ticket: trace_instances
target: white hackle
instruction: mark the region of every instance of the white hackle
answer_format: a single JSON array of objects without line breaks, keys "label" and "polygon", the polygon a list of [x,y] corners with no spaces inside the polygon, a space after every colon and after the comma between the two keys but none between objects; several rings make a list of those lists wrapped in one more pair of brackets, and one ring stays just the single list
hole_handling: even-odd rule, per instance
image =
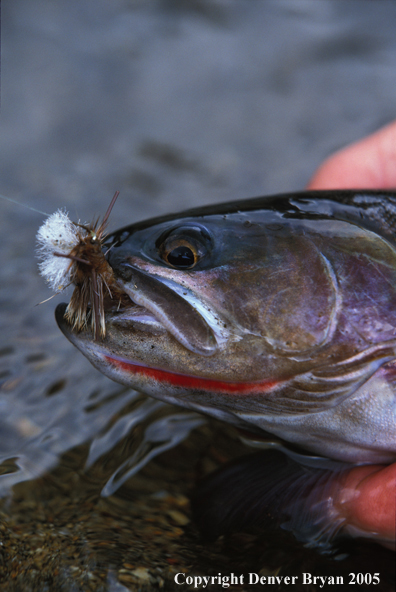
[{"label": "white hackle", "polygon": [[59,210],[48,217],[44,224],[39,228],[37,235],[37,255],[40,260],[39,267],[40,273],[54,291],[59,292],[71,283],[74,264],[72,260],[54,255],[55,251],[67,256],[87,233],[84,229],[78,226],[71,221],[67,213],[63,210]]}]

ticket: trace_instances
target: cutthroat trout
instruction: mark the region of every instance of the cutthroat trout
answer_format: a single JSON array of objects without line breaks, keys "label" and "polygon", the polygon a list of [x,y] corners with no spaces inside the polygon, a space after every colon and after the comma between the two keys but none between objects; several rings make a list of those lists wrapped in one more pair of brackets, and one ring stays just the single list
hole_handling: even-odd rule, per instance
[{"label": "cutthroat trout", "polygon": [[314,455],[349,463],[392,463],[396,458],[396,193],[364,190],[307,192],[280,195],[204,207],[133,224],[107,236],[103,247],[124,298],[106,303],[106,336],[96,341],[89,330],[73,331],[64,317],[65,305],[57,306],[56,319],[66,337],[105,375],[151,396],[204,413],[257,433],[275,436]]}]

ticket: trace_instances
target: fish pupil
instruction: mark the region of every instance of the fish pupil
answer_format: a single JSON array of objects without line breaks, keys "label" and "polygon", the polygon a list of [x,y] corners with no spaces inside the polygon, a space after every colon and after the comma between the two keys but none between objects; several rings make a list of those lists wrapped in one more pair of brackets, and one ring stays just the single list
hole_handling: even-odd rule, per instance
[{"label": "fish pupil", "polygon": [[182,268],[189,268],[193,266],[195,262],[195,257],[194,253],[190,247],[182,245],[171,250],[167,255],[167,261],[175,267]]}]

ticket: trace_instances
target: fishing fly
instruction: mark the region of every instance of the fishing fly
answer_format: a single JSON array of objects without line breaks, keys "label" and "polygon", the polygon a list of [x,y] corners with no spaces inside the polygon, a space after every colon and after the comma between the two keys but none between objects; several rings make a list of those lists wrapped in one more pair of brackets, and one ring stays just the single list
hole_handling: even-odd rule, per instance
[{"label": "fishing fly", "polygon": [[107,260],[102,248],[103,243],[106,236],[105,231],[110,214],[119,194],[118,190],[114,195],[103,219],[89,224],[73,223],[66,212],[61,209],[50,215],[37,232],[37,253],[40,260],[39,267],[40,272],[50,286],[58,294],[72,284],[76,285],[65,313],[65,318],[76,331],[80,331],[90,324],[95,339],[104,338],[106,333],[105,324],[105,302],[110,299],[113,303],[121,297],[122,292],[116,281],[113,271]]}]

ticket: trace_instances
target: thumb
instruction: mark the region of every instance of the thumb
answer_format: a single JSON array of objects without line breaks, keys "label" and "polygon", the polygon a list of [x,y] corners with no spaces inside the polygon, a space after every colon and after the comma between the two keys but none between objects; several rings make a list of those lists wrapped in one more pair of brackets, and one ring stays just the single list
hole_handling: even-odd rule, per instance
[{"label": "thumb", "polygon": [[308,185],[308,189],[313,190],[331,189],[386,188],[396,187],[396,121],[388,125],[368,137],[341,150],[330,157],[319,167]]}]

